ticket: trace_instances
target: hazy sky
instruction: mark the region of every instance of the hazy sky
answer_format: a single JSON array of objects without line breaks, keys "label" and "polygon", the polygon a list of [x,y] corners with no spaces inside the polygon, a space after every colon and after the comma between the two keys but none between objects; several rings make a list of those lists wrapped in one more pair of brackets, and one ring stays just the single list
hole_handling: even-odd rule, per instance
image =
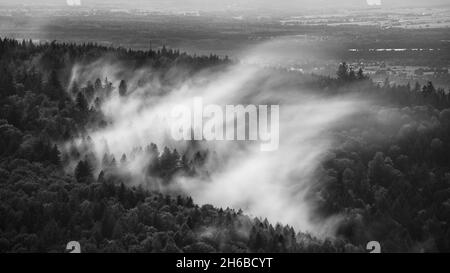
[{"label": "hazy sky", "polygon": [[[211,10],[209,9],[219,10],[232,7],[239,8],[259,8],[300,9],[342,6],[355,7],[362,7],[367,6],[367,0],[244,0],[156,0],[81,0],[83,5],[95,5],[100,4],[105,5],[109,5],[126,8],[156,8],[169,8],[174,9],[179,8],[183,9],[188,8],[202,10]],[[429,6],[445,4],[449,4],[449,0],[381,0],[383,6]],[[78,0],[0,0],[0,4],[59,4],[64,5],[69,1],[80,1]],[[369,0],[372,1],[379,1],[377,0]]]}]

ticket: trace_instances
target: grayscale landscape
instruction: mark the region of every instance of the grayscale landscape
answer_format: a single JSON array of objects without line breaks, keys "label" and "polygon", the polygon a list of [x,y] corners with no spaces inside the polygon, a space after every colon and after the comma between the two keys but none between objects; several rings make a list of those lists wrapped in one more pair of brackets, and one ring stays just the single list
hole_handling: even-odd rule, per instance
[{"label": "grayscale landscape", "polygon": [[[244,1],[230,0],[110,0],[0,0],[0,252],[67,252],[66,244],[71,241],[79,242],[82,252],[206,253],[367,252],[367,243],[376,241],[384,252],[449,252],[450,248],[450,7],[449,1],[363,0],[277,0]],[[191,104],[199,97],[205,105],[280,106],[279,119],[270,121],[271,129],[279,129],[279,148],[265,153],[259,149],[262,138],[239,140],[174,139],[170,135],[172,107]],[[251,136],[251,125],[245,124],[244,137]],[[180,124],[190,130],[186,135],[194,135],[195,126]]]}]

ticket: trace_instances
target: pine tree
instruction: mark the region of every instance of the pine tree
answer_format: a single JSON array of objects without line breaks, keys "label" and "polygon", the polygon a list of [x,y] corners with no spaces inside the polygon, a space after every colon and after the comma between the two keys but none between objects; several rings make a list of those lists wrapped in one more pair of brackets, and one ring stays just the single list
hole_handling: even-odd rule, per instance
[{"label": "pine tree", "polygon": [[121,165],[122,164],[126,164],[127,162],[127,158],[126,154],[123,154],[120,160]]},{"label": "pine tree", "polygon": [[98,91],[102,89],[103,87],[102,88],[102,83],[100,79],[98,78],[97,78],[94,84],[94,87],[95,91]]},{"label": "pine tree", "polygon": [[82,92],[78,92],[76,99],[76,105],[81,112],[87,112],[88,110],[88,103],[85,97]]},{"label": "pine tree", "polygon": [[127,93],[127,82],[126,84],[125,80],[121,80],[119,87],[119,92],[120,96],[125,96]]},{"label": "pine tree", "polygon": [[94,86],[91,81],[88,81],[85,89],[84,90],[85,95],[86,99],[90,101],[91,100],[93,99],[95,92]]},{"label": "pine tree", "polygon": [[97,180],[98,183],[105,183],[106,179],[105,181],[105,174],[103,170],[99,173]]},{"label": "pine tree", "polygon": [[80,160],[76,167],[74,174],[77,181],[77,182],[81,183],[85,183],[90,181],[92,178],[93,177],[92,170],[88,162],[86,161]]}]

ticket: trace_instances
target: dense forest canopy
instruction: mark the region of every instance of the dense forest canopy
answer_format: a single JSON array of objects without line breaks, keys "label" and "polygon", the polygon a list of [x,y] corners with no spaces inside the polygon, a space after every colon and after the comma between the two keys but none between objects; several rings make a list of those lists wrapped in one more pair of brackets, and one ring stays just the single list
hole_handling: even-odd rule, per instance
[{"label": "dense forest canopy", "polygon": [[[206,68],[219,70],[231,63],[228,59],[215,56],[191,56],[165,47],[158,50],[138,51],[87,44],[80,45],[59,43],[34,44],[30,41],[18,41],[4,38],[0,40],[0,252],[63,252],[66,243],[74,239],[80,242],[84,252],[343,252],[364,251],[367,241],[378,240],[386,252],[411,251],[450,251],[450,93],[435,87],[431,82],[424,85],[374,85],[361,69],[349,67],[346,63],[339,64],[336,77],[306,75],[273,69],[269,72],[292,76],[296,79],[292,84],[298,88],[305,87],[324,96],[338,96],[344,93],[353,93],[357,96],[368,98],[383,106],[382,113],[394,126],[388,127],[374,121],[371,115],[360,117],[351,127],[335,129],[336,144],[316,172],[321,181],[310,190],[307,197],[315,206],[315,213],[323,217],[339,214],[344,216],[332,238],[318,238],[289,226],[247,216],[243,212],[228,208],[216,208],[210,205],[197,206],[192,198],[180,192],[163,192],[141,185],[130,185],[128,176],[116,169],[134,157],[145,154],[150,158],[144,175],[168,183],[174,175],[194,176],[202,170],[206,160],[214,156],[214,152],[200,148],[194,142],[184,152],[150,143],[118,158],[106,152],[99,163],[90,154],[90,139],[86,128],[107,126],[108,122],[100,109],[103,99],[113,92],[118,92],[120,96],[128,96],[130,85],[125,76],[116,86],[107,79],[75,83],[70,80],[73,67],[77,64],[88,64],[106,56],[135,68],[152,67],[168,85],[173,84],[172,67],[186,68],[189,73],[180,76],[187,77]],[[83,143],[68,150],[60,146],[80,137]],[[68,169],[69,162],[77,163]]]}]

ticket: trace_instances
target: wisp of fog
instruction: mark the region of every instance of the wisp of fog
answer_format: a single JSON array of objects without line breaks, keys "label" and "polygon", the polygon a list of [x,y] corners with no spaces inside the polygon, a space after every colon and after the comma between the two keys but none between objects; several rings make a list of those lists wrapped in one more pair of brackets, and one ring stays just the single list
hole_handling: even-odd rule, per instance
[{"label": "wisp of fog", "polygon": [[[157,188],[170,187],[170,190],[182,191],[193,198],[195,203],[240,209],[252,216],[265,218],[274,223],[278,222],[291,225],[300,231],[306,231],[318,235],[322,234],[331,235],[335,217],[320,221],[314,221],[314,204],[307,201],[306,195],[310,187],[318,182],[314,174],[333,142],[332,129],[352,115],[365,108],[365,103],[351,96],[321,96],[286,83],[287,82],[272,70],[255,65],[235,64],[218,71],[202,71],[171,86],[170,90],[155,76],[143,85],[138,83],[139,79],[159,73],[148,68],[131,71],[126,65],[111,61],[106,58],[89,65],[73,67],[72,82],[76,81],[81,83],[98,78],[108,78],[116,89],[125,74],[129,89],[127,96],[120,96],[116,90],[102,102],[101,111],[109,122],[106,127],[92,129],[87,133],[90,137],[96,158],[100,162],[106,151],[118,158],[123,154],[127,154],[136,147],[144,147],[151,142],[155,143],[160,147],[176,148],[181,154],[188,144],[184,141],[174,141],[170,135],[171,109],[176,105],[185,105],[191,108],[193,97],[201,97],[204,104],[228,105],[226,104],[280,105],[279,128],[279,150],[264,153],[254,141],[216,141],[201,143],[206,148],[218,155],[206,165],[208,175],[184,176],[175,176],[169,185],[164,186],[155,179],[148,179],[145,174],[145,165],[149,160],[144,156],[130,157],[123,171],[131,174],[130,185],[151,184]],[[277,56],[272,56],[270,51],[261,50],[265,45],[253,50],[272,60]],[[80,139],[74,143],[80,143]]]}]

